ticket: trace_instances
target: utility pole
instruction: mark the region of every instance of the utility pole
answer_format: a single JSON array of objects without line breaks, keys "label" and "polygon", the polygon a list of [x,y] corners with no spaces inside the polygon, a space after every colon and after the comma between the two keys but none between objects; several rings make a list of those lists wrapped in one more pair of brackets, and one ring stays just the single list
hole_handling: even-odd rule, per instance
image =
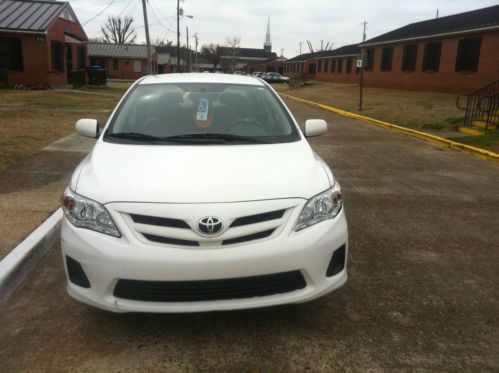
[{"label": "utility pole", "polygon": [[196,72],[198,68],[198,55],[197,51],[198,45],[198,33],[196,33],[194,34],[195,42],[195,68]]},{"label": "utility pole", "polygon": [[177,73],[180,72],[180,32],[179,25],[180,9],[179,4],[180,0],[177,0]]},{"label": "utility pole", "polygon": [[299,55],[303,54],[302,53],[302,46],[303,42],[300,41],[299,44]]},{"label": "utility pole", "polygon": [[189,39],[189,31],[187,25],[186,28],[186,58],[185,56],[186,64],[186,68],[187,72],[191,72],[190,66],[191,64],[190,58]]},{"label": "utility pole", "polygon": [[142,0],[143,10],[144,21],[146,37],[147,55],[148,59],[147,60],[147,69],[146,73],[151,75],[152,71],[152,61],[151,50],[149,32],[149,28],[147,16],[146,4],[146,0]]},{"label": "utility pole", "polygon": [[[362,47],[361,52],[361,56],[362,64],[360,68],[360,88],[359,107],[359,111],[362,111],[363,99],[363,73],[365,65],[365,51],[364,47]],[[363,33],[362,42],[364,42],[366,38],[366,27],[367,23],[365,20],[363,23],[362,21],[363,27]]]}]

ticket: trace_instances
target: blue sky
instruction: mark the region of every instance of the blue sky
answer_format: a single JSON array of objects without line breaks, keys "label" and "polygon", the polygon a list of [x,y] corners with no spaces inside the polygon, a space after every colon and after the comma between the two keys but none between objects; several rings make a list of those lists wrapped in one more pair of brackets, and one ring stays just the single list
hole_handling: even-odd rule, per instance
[{"label": "blue sky", "polygon": [[[227,38],[236,36],[241,38],[241,47],[262,48],[264,40],[268,15],[271,19],[272,50],[280,54],[282,49],[285,57],[289,58],[299,53],[299,42],[302,42],[302,53],[307,52],[306,40],[310,41],[315,49],[320,48],[321,40],[325,46],[327,42],[334,43],[334,48],[347,44],[360,42],[362,35],[362,21],[367,21],[367,39],[413,22],[434,18],[438,8],[440,17],[499,4],[497,0],[420,0],[416,1],[390,0],[358,0],[354,1],[320,0],[185,0],[180,3],[186,15],[193,15],[193,19],[181,18],[181,36],[184,44],[186,32],[185,27],[189,27],[190,36],[197,32],[199,39],[199,44],[216,43],[224,44]],[[105,21],[108,15],[134,16],[138,42],[145,40],[141,0],[69,0],[89,37],[98,37],[100,27]],[[176,42],[176,0],[148,0],[148,11],[151,39],[167,39]]]}]

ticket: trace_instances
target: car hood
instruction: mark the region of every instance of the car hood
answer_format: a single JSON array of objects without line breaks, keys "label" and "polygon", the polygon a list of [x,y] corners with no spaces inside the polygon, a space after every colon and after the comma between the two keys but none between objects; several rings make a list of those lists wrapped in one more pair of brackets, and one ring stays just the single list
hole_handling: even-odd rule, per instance
[{"label": "car hood", "polygon": [[321,160],[315,154],[306,141],[280,144],[187,146],[183,145],[135,145],[110,143],[99,141],[89,155],[82,162],[73,179],[72,187],[77,193],[102,203],[122,201],[136,202],[185,203],[213,203],[301,197],[308,198],[326,189],[331,185]]}]

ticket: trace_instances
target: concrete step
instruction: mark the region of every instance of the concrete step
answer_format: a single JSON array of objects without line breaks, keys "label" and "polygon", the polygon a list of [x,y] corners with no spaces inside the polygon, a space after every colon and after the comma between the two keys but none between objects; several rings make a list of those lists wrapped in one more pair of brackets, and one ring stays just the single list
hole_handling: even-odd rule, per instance
[{"label": "concrete step", "polygon": [[471,122],[472,126],[485,129],[486,128],[489,130],[495,130],[496,128],[496,124],[490,123],[489,124],[487,128],[487,122],[484,120],[474,120]]},{"label": "concrete step", "polygon": [[474,136],[480,136],[484,134],[485,132],[485,130],[481,128],[477,127],[465,126],[459,126],[459,132]]}]

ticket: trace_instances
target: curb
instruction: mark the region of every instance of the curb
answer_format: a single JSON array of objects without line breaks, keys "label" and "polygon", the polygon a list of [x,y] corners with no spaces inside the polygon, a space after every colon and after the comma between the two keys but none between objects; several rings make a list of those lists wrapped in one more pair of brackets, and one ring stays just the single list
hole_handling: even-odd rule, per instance
[{"label": "curb", "polygon": [[382,127],[387,128],[430,142],[458,151],[468,153],[480,158],[499,163],[499,154],[487,150],[456,142],[433,135],[403,127],[379,120],[332,107],[307,100],[294,96],[282,93],[279,93],[282,97],[287,98],[312,106],[329,111],[333,112],[340,115],[360,120]]},{"label": "curb", "polygon": [[56,242],[59,237],[59,229],[63,214],[61,207],[53,213],[37,228],[5,257],[0,262],[0,305],[4,304],[10,296],[35,267],[41,259]]}]

